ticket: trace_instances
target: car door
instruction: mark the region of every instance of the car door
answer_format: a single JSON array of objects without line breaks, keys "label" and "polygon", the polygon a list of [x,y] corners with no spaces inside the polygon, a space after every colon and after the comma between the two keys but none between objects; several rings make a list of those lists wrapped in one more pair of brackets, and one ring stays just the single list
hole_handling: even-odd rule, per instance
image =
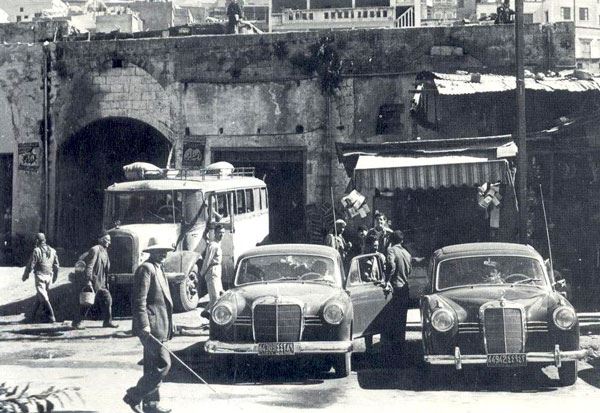
[{"label": "car door", "polygon": [[357,256],[351,260],[346,283],[346,288],[352,303],[354,312],[353,325],[353,337],[357,337],[371,335],[380,333],[381,329],[380,315],[389,300],[392,296],[384,291],[385,283],[381,255],[376,253]]}]

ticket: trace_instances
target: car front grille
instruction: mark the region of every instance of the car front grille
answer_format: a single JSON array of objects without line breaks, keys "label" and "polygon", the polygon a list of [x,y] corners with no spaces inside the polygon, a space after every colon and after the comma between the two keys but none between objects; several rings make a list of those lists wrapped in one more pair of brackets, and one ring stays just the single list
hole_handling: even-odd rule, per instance
[{"label": "car front grille", "polygon": [[124,273],[132,273],[134,260],[134,242],[132,236],[122,235],[113,235],[111,241],[111,245],[108,250],[111,267],[110,272],[115,274]]},{"label": "car front grille", "polygon": [[522,312],[519,308],[510,308],[501,307],[497,308],[489,308],[484,311],[484,328],[486,348],[487,353],[493,354],[496,353],[519,353],[524,351],[524,336]]},{"label": "car front grille", "polygon": [[254,337],[257,342],[288,342],[299,341],[301,337],[302,323],[302,311],[299,305],[293,304],[261,304],[255,306],[253,313],[253,321]]}]

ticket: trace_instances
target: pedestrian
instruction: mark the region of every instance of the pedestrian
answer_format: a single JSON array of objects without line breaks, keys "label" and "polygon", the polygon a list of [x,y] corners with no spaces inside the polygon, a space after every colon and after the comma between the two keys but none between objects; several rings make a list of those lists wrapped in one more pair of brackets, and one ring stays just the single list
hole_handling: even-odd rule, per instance
[{"label": "pedestrian", "polygon": [[56,282],[60,266],[57,255],[55,250],[46,243],[46,238],[44,233],[38,233],[35,237],[35,247],[23,273],[22,280],[25,281],[29,278],[31,272],[34,271],[34,276],[36,292],[36,300],[29,316],[26,317],[26,322],[34,322],[35,318],[40,306],[45,310],[48,323],[53,323],[56,321],[54,311],[50,302],[48,292],[51,283]]},{"label": "pedestrian", "polygon": [[358,240],[357,245],[354,250],[355,250],[353,255],[355,256],[361,254],[365,254],[366,243],[367,233],[368,235],[368,230],[366,226],[362,224],[358,226],[357,231],[357,238]]},{"label": "pedestrian", "polygon": [[210,318],[210,313],[216,301],[223,292],[222,279],[222,254],[221,241],[225,233],[225,228],[219,224],[215,225],[213,241],[209,241],[203,255],[202,267],[199,276],[205,280],[209,296],[209,303],[206,308],[202,311],[201,316],[206,318]]},{"label": "pedestrian", "polygon": [[239,30],[239,24],[243,16],[242,10],[237,0],[232,0],[227,7],[226,13],[228,17],[228,34],[237,34]]},{"label": "pedestrian", "polygon": [[91,307],[95,306],[100,308],[103,318],[103,327],[110,328],[117,328],[118,324],[114,323],[112,319],[112,298],[109,290],[108,279],[108,275],[110,268],[110,263],[107,249],[108,249],[111,243],[111,237],[107,232],[103,232],[98,239],[98,244],[89,249],[85,255],[84,253],[85,270],[83,277],[78,284],[80,292],[90,287],[95,294],[94,304],[90,305],[81,304],[76,312],[73,320],[72,327],[76,329],[83,329],[82,322],[86,317]]},{"label": "pedestrian", "polygon": [[169,252],[174,250],[172,246],[159,242],[153,237],[144,252],[149,253],[149,258],[137,268],[135,273],[132,294],[132,331],[141,341],[143,348],[143,374],[135,386],[127,390],[123,400],[135,413],[167,413],[171,411],[159,405],[160,399],[159,388],[162,381],[169,372],[171,365],[170,354],[162,344],[172,338],[173,328],[172,314],[174,310],[168,282],[163,271],[163,264]]},{"label": "pedestrian", "polygon": [[409,291],[408,278],[412,270],[411,261],[411,257],[407,250],[403,247],[404,235],[401,231],[394,231],[390,238],[390,245],[387,250],[386,259],[386,289],[392,293],[392,297],[388,306],[388,322],[385,327],[382,336],[382,344],[387,348],[387,352],[391,354],[402,354],[405,342],[406,321],[409,299]]},{"label": "pedestrian", "polygon": [[346,222],[342,219],[337,219],[334,224],[335,228],[328,233],[326,237],[325,244],[336,249],[339,253],[345,263],[345,261],[348,253],[352,247],[352,242],[346,241],[343,235],[346,227]]},{"label": "pedestrian", "polygon": [[370,235],[365,238],[363,253],[366,254],[376,254],[376,255],[367,259],[364,264],[364,269],[362,273],[362,277],[363,281],[375,281],[383,279],[378,277],[382,276],[377,272],[377,268],[376,264],[378,260],[382,268],[384,266],[386,258],[382,253],[378,252],[379,244],[378,238],[374,235]]},{"label": "pedestrian", "polygon": [[386,216],[383,214],[379,213],[375,215],[375,226],[367,232],[367,236],[373,236],[377,237],[378,241],[378,251],[384,254],[387,252],[387,249],[390,245],[390,238],[393,232],[388,226],[388,222]]},{"label": "pedestrian", "polygon": [[495,24],[508,24],[513,23],[512,17],[515,13],[509,6],[511,0],[504,0],[502,4],[497,8],[497,13],[495,21]]}]

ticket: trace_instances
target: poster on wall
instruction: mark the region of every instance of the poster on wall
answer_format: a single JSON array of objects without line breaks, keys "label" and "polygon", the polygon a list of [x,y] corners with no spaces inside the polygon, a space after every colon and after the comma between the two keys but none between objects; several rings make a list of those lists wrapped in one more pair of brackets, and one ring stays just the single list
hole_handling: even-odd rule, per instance
[{"label": "poster on wall", "polygon": [[32,143],[18,143],[18,169],[25,171],[38,171],[40,164],[41,156],[40,145],[37,141]]},{"label": "poster on wall", "polygon": [[187,169],[194,169],[203,167],[204,160],[205,146],[206,143],[204,139],[203,140],[189,141],[183,143],[183,151],[182,168]]}]

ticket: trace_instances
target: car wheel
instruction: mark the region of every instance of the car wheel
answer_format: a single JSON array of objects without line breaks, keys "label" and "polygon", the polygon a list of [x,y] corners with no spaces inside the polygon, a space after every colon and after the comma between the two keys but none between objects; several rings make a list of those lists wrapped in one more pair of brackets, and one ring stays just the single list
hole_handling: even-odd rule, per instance
[{"label": "car wheel", "polygon": [[197,307],[199,299],[197,291],[196,280],[197,279],[198,267],[195,265],[184,279],[175,283],[171,284],[171,293],[173,300],[173,304],[175,312],[186,312],[194,309]]},{"label": "car wheel", "polygon": [[576,361],[570,361],[566,362],[563,362],[561,367],[558,369],[559,377],[559,381],[561,386],[569,386],[575,384],[577,377],[578,370]]},{"label": "car wheel", "polygon": [[334,374],[336,378],[341,378],[349,376],[351,372],[351,351],[343,354],[336,354],[334,357],[333,367],[335,372]]}]

